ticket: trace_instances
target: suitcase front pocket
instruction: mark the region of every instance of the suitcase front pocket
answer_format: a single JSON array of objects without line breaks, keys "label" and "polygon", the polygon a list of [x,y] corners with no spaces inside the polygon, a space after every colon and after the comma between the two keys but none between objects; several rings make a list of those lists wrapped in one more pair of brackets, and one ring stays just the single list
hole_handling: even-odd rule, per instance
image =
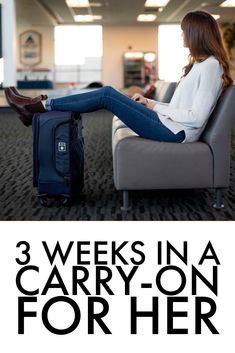
[{"label": "suitcase front pocket", "polygon": [[62,123],[57,126],[54,131],[54,164],[55,168],[59,175],[63,177],[69,176],[70,174],[70,154],[69,133],[69,124],[67,121],[66,123]]}]

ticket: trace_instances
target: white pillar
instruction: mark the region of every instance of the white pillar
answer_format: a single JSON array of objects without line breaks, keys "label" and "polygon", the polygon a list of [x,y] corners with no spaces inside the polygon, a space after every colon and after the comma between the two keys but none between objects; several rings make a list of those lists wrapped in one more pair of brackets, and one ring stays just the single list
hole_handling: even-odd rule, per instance
[{"label": "white pillar", "polygon": [[16,19],[15,4],[15,0],[0,0],[2,4],[2,39],[3,61],[4,69],[3,76],[4,74],[3,85],[5,87],[12,86],[16,86]]}]

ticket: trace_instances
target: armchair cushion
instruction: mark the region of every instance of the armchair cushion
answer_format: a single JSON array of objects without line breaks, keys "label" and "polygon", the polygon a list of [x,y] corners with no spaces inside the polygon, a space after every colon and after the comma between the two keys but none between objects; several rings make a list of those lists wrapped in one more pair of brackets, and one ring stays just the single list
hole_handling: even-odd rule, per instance
[{"label": "armchair cushion", "polygon": [[113,138],[113,158],[114,180],[115,186],[118,190],[159,189],[192,188],[211,187],[213,183],[213,157],[209,146],[205,143],[201,142],[186,144],[159,142],[141,138],[129,128],[121,128],[115,131]]}]

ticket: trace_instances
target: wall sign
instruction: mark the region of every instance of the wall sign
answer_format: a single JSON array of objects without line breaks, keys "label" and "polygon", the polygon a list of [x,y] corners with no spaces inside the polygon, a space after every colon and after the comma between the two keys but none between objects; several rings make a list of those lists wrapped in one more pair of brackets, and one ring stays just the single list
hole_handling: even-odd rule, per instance
[{"label": "wall sign", "polygon": [[28,66],[34,66],[40,63],[41,61],[41,34],[37,32],[32,30],[33,31],[26,31],[21,34],[20,33],[19,39],[20,37],[20,61],[23,65]]}]

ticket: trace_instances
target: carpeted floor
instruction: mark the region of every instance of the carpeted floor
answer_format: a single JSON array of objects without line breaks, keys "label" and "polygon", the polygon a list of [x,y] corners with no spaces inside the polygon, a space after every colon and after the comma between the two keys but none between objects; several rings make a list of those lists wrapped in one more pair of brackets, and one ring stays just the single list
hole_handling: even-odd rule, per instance
[{"label": "carpeted floor", "polygon": [[111,144],[111,129],[112,117],[110,113],[103,111],[83,115],[85,147],[85,186],[78,201],[72,207],[55,207],[45,208],[39,205],[36,195],[36,191],[32,185],[32,136],[30,128],[25,128],[17,118],[16,114],[10,111],[0,111],[0,220],[235,220],[235,144],[233,147],[231,165],[231,187],[223,192],[225,209],[218,211],[211,206],[214,202],[214,190],[177,190],[141,191],[131,192],[131,198],[132,210],[123,214],[120,209],[121,199],[121,194],[115,190],[113,183]]}]

